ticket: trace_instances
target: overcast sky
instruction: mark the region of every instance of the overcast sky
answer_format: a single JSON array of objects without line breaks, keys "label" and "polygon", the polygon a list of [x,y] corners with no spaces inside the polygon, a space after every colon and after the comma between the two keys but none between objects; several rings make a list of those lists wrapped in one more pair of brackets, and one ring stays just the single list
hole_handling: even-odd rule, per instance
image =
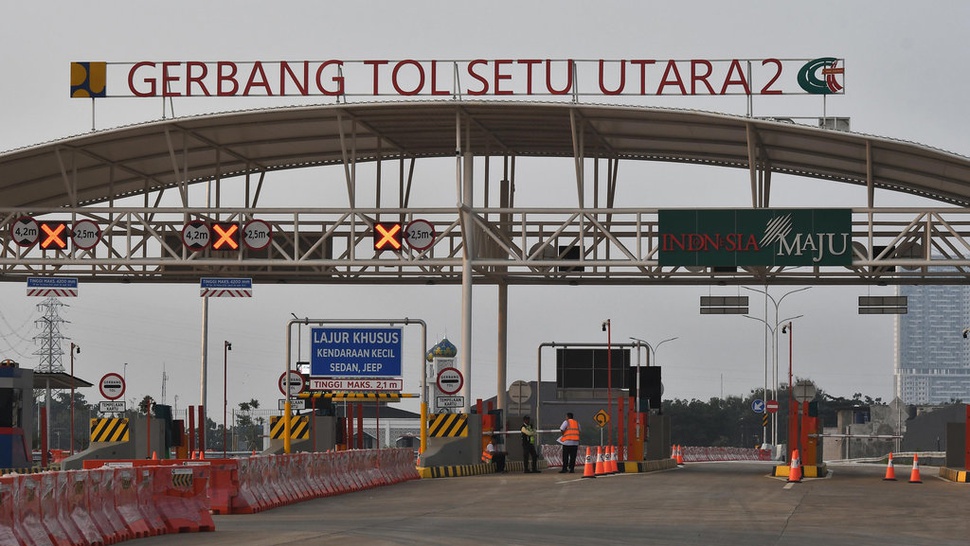
[{"label": "overcast sky", "polygon": [[[4,75],[0,80],[0,151],[18,148],[91,131],[90,101],[69,99],[70,61],[379,59],[570,58],[742,59],[844,57],[846,94],[826,100],[827,115],[849,117],[854,131],[924,144],[966,156],[970,150],[966,29],[970,8],[968,2],[820,1],[810,3],[689,1],[662,5],[645,2],[346,2],[173,2],[103,1],[83,4],[63,2],[15,2],[5,6],[0,21],[0,46],[4,52]],[[537,346],[548,341],[606,343],[599,324],[610,317],[614,342],[636,337],[652,342],[679,336],[659,350],[658,363],[664,367],[665,398],[705,399],[722,395],[742,395],[763,383],[765,351],[761,324],[738,316],[699,316],[698,298],[715,290],[707,287],[511,287],[509,311],[509,380],[535,380]],[[445,336],[460,345],[460,287],[256,286],[253,299],[214,299],[210,306],[210,416],[221,421],[223,340],[231,340],[229,406],[254,397],[275,408],[282,363],[284,325],[291,313],[318,318],[421,318],[429,324],[429,345]],[[78,376],[94,383],[106,372],[127,372],[129,400],[150,394],[160,401],[163,366],[169,377],[166,402],[183,408],[200,400],[201,307],[198,285],[81,285],[81,297],[65,299],[63,333],[83,348],[75,363]],[[831,394],[846,396],[859,392],[888,400],[893,392],[893,318],[857,315],[857,295],[891,293],[891,288],[816,287],[784,299],[782,316],[805,315],[796,326],[794,354],[795,375],[810,378]],[[670,207],[750,207],[747,171],[655,166],[643,171],[621,166],[619,206]],[[0,355],[35,367],[37,303],[19,283],[0,283]],[[473,398],[495,395],[496,288],[478,287],[474,296]],[[824,182],[773,177],[773,206],[864,207],[864,190]],[[155,99],[111,99],[98,102],[97,127],[101,129],[159,119],[162,105]],[[296,100],[198,99],[174,101],[176,116],[292,103]],[[755,115],[822,115],[822,100],[804,95],[777,102],[755,101]],[[657,99],[643,104],[745,113],[742,96],[711,99]],[[559,206],[540,176],[524,167],[518,204]],[[405,392],[418,392],[421,355],[417,330],[408,329],[405,344]],[[875,205],[926,205],[913,197],[878,193]],[[642,175],[657,179],[649,195],[636,194],[627,181]],[[453,191],[455,181],[444,171],[441,180],[428,180],[422,191]],[[300,194],[274,188],[269,197],[275,202],[299,204]],[[547,354],[544,378],[552,378],[554,355]],[[787,339],[781,341],[782,366],[787,366]],[[760,314],[761,304],[752,292],[752,312]],[[776,298],[795,287],[771,289]],[[86,398],[100,400],[95,388]]]}]

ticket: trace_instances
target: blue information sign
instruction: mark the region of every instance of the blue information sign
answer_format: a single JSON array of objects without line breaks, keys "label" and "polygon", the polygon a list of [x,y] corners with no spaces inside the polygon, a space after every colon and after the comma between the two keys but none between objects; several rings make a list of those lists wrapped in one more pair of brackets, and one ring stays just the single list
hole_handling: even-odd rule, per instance
[{"label": "blue information sign", "polygon": [[315,377],[396,377],[402,375],[402,332],[400,328],[312,328],[311,333],[311,347],[310,376]]},{"label": "blue information sign", "polygon": [[69,288],[78,289],[78,278],[56,277],[27,277],[27,288]]},{"label": "blue information sign", "polygon": [[765,407],[765,402],[761,399],[755,399],[752,403],[752,411],[756,413],[764,413],[766,408]]},{"label": "blue information sign", "polygon": [[200,283],[200,287],[203,289],[252,289],[252,278],[201,278]]}]

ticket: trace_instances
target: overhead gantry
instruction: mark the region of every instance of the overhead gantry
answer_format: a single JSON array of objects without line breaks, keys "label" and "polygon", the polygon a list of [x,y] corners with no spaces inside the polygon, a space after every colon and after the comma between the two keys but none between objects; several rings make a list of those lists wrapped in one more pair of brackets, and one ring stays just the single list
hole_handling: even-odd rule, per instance
[{"label": "overhead gantry", "polygon": [[[323,106],[259,111],[170,120],[96,133],[0,154],[0,279],[9,281],[37,275],[72,275],[91,281],[191,282],[214,273],[252,277],[257,282],[354,283],[460,283],[466,269],[476,284],[671,284],[823,283],[844,284],[951,282],[967,277],[970,266],[966,206],[970,201],[970,159],[908,143],[775,121],[684,111],[561,104],[450,102]],[[866,186],[867,204],[852,209],[852,261],[849,267],[788,267],[690,268],[659,265],[658,208],[616,201],[620,177],[620,164],[637,161],[687,163],[749,170],[752,209],[770,206],[771,175],[786,174]],[[515,205],[516,160],[524,158],[572,159],[574,177],[562,176],[540,182],[558,196],[576,194],[573,207],[521,207]],[[238,250],[193,249],[184,242],[184,227],[192,221],[237,223],[242,228],[255,219],[273,232],[265,248],[242,244]],[[46,250],[13,237],[15,223],[24,217],[99,230],[99,239],[88,249],[69,242],[65,250]],[[397,252],[375,252],[372,240],[374,222],[391,221],[405,225],[420,218],[434,226],[435,242],[425,249],[405,245]],[[936,208],[874,208],[874,189],[897,190],[940,201]],[[441,169],[433,173],[433,198],[415,188],[416,161],[455,157],[454,176]],[[311,193],[298,193],[292,203],[274,204],[294,181],[284,171],[297,171],[313,181]]]},{"label": "overhead gantry", "polygon": [[[37,276],[71,276],[87,282],[197,282],[202,276],[249,277],[256,283],[461,284],[463,288],[462,371],[470,379],[472,284],[498,285],[500,345],[504,339],[507,286],[537,284],[603,285],[736,284],[958,284],[970,280],[970,159],[915,144],[773,120],[676,110],[563,103],[474,102],[453,100],[297,107],[171,119],[88,134],[0,154],[0,281],[18,281]],[[662,265],[660,211],[648,202],[620,202],[618,186],[640,181],[620,179],[620,166],[662,162],[725,168],[725,179],[746,168],[752,209],[770,209],[772,176],[786,175],[864,186],[867,202],[851,209],[851,257],[845,265],[701,267]],[[516,205],[517,160],[572,161],[572,165],[537,182],[557,200],[576,193],[572,206],[526,207]],[[404,230],[416,220],[433,227],[434,240],[383,251],[374,249],[375,225],[389,223]],[[875,189],[903,192],[939,202],[932,208],[876,208]],[[208,239],[214,225],[243,234],[233,243],[216,250]],[[421,170],[421,187],[415,181],[418,162],[454,163],[454,167]],[[504,389],[504,350],[500,354],[498,389]],[[468,411],[470,380],[463,390]]]}]

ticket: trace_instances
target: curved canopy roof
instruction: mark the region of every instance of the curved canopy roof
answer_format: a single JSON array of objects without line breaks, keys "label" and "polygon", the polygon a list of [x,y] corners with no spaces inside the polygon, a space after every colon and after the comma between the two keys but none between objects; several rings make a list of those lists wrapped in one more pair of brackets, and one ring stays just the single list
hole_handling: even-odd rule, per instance
[{"label": "curved canopy roof", "polygon": [[172,119],[91,133],[0,154],[0,204],[6,207],[51,207],[84,205],[190,183],[257,172],[393,158],[454,157],[456,150],[456,123],[461,122],[463,142],[473,154],[554,157],[586,156],[638,160],[680,162],[748,169],[750,157],[772,172],[865,185],[908,193],[963,206],[970,206],[970,158],[911,143],[784,122],[702,112],[653,108],[560,103],[486,102],[449,101],[343,104],[248,111]]}]

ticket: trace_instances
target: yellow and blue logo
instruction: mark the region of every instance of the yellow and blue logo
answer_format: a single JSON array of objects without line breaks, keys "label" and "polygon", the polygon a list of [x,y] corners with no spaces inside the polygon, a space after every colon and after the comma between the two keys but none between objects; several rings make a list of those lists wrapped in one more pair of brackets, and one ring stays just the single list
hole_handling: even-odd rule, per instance
[{"label": "yellow and blue logo", "polygon": [[71,98],[91,98],[106,97],[106,62],[71,62]]}]

